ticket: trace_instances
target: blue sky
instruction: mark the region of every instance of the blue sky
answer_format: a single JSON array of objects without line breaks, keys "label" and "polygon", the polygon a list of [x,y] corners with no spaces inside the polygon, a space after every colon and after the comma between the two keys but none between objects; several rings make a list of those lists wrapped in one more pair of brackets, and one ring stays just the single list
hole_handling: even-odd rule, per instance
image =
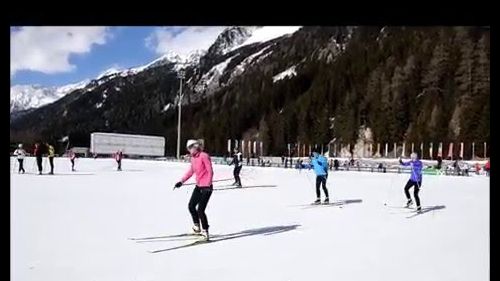
[{"label": "blue sky", "polygon": [[112,68],[123,69],[143,65],[170,51],[186,56],[190,51],[208,48],[224,27],[11,27],[11,85],[38,84],[45,86],[58,86],[94,78],[106,70]]}]

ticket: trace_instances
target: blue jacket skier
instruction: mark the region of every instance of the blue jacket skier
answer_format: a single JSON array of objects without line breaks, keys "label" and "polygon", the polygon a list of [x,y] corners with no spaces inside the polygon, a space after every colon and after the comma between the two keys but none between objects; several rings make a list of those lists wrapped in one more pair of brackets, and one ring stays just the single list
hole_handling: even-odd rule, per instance
[{"label": "blue jacket skier", "polygon": [[409,189],[414,186],[414,195],[415,201],[417,205],[417,211],[421,211],[420,199],[419,198],[418,193],[420,189],[422,181],[422,170],[423,166],[422,162],[418,159],[418,155],[415,153],[411,153],[411,161],[405,162],[399,159],[400,164],[404,166],[411,166],[411,173],[410,178],[407,183],[404,189],[405,195],[408,200],[407,203],[407,207],[410,207],[413,203],[409,193]]},{"label": "blue jacket skier", "polygon": [[325,197],[324,203],[329,204],[329,198],[328,191],[326,187],[326,183],[328,175],[328,162],[326,158],[318,153],[319,152],[315,150],[313,153],[310,164],[302,164],[302,167],[306,168],[313,169],[316,175],[316,192],[317,198],[314,204],[321,204],[321,199],[320,186],[321,184]]}]

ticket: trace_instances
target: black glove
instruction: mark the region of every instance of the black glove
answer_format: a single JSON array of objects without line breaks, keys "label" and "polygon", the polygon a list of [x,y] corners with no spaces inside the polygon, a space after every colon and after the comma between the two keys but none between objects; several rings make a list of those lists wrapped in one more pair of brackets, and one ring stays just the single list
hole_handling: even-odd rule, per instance
[{"label": "black glove", "polygon": [[399,163],[402,164],[403,164],[403,162],[401,158],[399,158]]},{"label": "black glove", "polygon": [[178,188],[182,186],[182,182],[177,182],[174,187],[175,188],[173,189]]}]

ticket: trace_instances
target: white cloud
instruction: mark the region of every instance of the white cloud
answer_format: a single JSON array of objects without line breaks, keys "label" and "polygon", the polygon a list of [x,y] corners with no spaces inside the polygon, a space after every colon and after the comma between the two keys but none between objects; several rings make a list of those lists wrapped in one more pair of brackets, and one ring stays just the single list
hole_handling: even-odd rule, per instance
[{"label": "white cloud", "polygon": [[68,72],[73,70],[77,67],[68,61],[71,54],[84,54],[90,52],[93,44],[105,44],[110,36],[108,27],[55,27],[43,26],[41,27],[22,27],[11,31],[11,43],[10,47],[11,55],[10,68],[12,77],[17,71],[24,70],[38,71],[49,74],[63,72]]},{"label": "white cloud", "polygon": [[187,56],[192,51],[202,49],[208,49],[218,36],[226,27],[164,27],[158,28],[146,39],[146,46],[150,48],[160,55],[172,51],[181,56]]}]

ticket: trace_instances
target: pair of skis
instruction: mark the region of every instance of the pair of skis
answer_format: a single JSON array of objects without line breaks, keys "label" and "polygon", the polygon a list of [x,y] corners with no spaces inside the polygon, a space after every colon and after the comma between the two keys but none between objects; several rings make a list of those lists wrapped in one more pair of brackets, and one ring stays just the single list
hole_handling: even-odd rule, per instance
[{"label": "pair of skis", "polygon": [[404,210],[406,211],[399,212],[395,212],[390,214],[402,214],[400,213],[407,214],[413,214],[405,218],[412,218],[419,215],[423,214],[425,212],[421,209],[422,210],[416,210],[418,209],[407,206],[395,206],[385,205],[386,207],[394,209]]},{"label": "pair of skis", "polygon": [[[198,245],[213,242],[210,240],[206,240],[204,236],[200,234],[194,233],[186,233],[182,234],[173,235],[159,236],[150,237],[134,238],[130,238],[128,239],[137,242],[135,243],[158,242],[166,242],[179,241],[194,240],[186,244],[174,247],[163,249],[149,251],[147,252],[153,253],[157,253],[191,247]],[[215,235],[211,237],[216,237]]]}]

